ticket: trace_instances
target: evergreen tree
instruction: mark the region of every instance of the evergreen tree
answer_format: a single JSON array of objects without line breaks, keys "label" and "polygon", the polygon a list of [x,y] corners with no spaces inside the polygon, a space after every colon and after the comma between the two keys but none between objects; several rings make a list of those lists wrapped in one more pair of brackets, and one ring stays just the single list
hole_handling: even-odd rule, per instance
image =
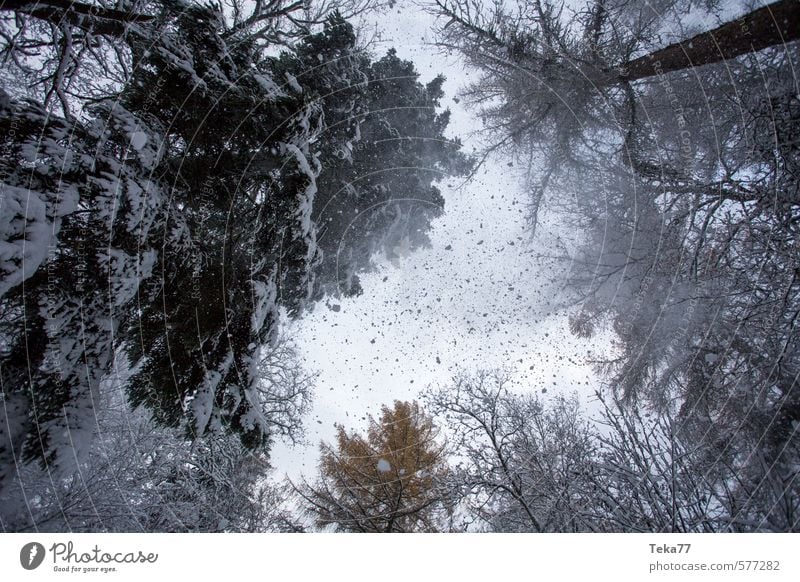
[{"label": "evergreen tree", "polygon": [[[286,425],[272,417],[267,404],[276,395],[265,392],[260,364],[275,351],[280,310],[294,316],[332,286],[325,283],[324,253],[317,241],[317,224],[336,184],[320,181],[320,173],[353,163],[331,153],[337,147],[358,141],[358,123],[347,124],[342,102],[358,111],[369,111],[366,74],[374,67],[368,54],[356,51],[354,29],[336,14],[319,34],[309,36],[293,50],[276,57],[260,35],[247,36],[214,7],[173,0],[158,3],[154,18],[125,24],[124,41],[131,55],[130,75],[113,99],[101,99],[78,118],[52,115],[44,103],[14,99],[4,93],[0,102],[3,193],[0,336],[0,379],[9,420],[0,429],[3,478],[11,475],[16,462],[38,458],[54,467],[78,464],[96,428],[95,409],[100,382],[120,365],[132,367],[126,386],[133,405],[145,405],[162,424],[183,427],[193,438],[225,430],[237,434],[246,448],[267,452],[274,432],[283,432]],[[398,92],[384,97],[385,107],[416,99],[432,107],[436,101],[411,79]],[[431,183],[439,175],[422,166],[412,171],[417,189],[430,198],[437,192]],[[456,143],[449,143],[436,163],[455,173],[463,160]],[[431,109],[419,122],[440,136],[443,120]],[[336,200],[342,213],[352,215],[361,203],[349,197]],[[383,196],[392,200],[406,183],[396,183]],[[410,78],[415,78],[411,64],[404,65]],[[326,88],[341,87],[340,98]],[[383,157],[374,166],[388,165]]]},{"label": "evergreen tree", "polygon": [[412,250],[429,243],[427,234],[431,220],[441,214],[444,202],[436,183],[450,176],[463,175],[469,171],[471,162],[460,150],[460,142],[444,136],[449,120],[449,111],[438,112],[444,78],[438,77],[425,85],[420,83],[413,63],[401,60],[393,49],[374,63],[365,52],[355,47],[352,29],[342,18],[334,16],[328,23],[323,33],[306,39],[282,59],[276,77],[292,73],[303,85],[304,91],[320,102],[325,110],[326,127],[321,139],[321,169],[313,217],[319,228],[318,243],[322,253],[317,292],[348,295],[361,293],[357,273],[369,269],[376,252],[394,258],[398,246]]},{"label": "evergreen tree", "polygon": [[5,478],[22,459],[40,458],[49,463],[61,452],[59,463],[71,466],[78,462],[95,429],[94,408],[101,379],[114,369],[118,337],[135,300],[139,282],[152,274],[158,253],[146,239],[163,224],[168,199],[159,183],[151,178],[161,156],[151,136],[143,132],[135,117],[119,103],[97,106],[95,120],[84,124],[71,123],[48,114],[35,102],[12,102],[4,92],[0,96],[0,124],[4,128],[2,141],[3,209],[2,217],[3,263],[0,378],[8,420],[0,425],[0,470]]}]

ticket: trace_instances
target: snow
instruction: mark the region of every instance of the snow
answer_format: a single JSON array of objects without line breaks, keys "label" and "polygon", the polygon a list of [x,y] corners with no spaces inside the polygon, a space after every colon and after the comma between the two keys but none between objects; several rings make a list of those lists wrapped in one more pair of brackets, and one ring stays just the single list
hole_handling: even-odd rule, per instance
[{"label": "snow", "polygon": [[[313,169],[306,155],[296,144],[286,143],[282,147],[291,154],[297,162],[300,172],[305,175],[308,180],[306,187],[298,193],[298,207],[296,215],[300,225],[298,236],[304,239],[307,246],[307,251],[305,259],[308,269],[309,279],[311,276],[311,268],[321,259],[316,240],[316,228],[313,218],[313,212],[314,202],[317,191],[316,179],[321,170],[321,164],[316,156],[312,157],[315,166]],[[310,297],[312,290],[310,284],[308,292]]]},{"label": "snow", "polygon": [[271,98],[275,98],[285,96],[286,94],[272,78],[266,75],[256,73],[252,76],[259,85],[267,94]]},{"label": "snow", "polygon": [[99,252],[98,260],[101,265],[105,265],[108,270],[108,295],[109,305],[121,308],[134,298],[142,281],[150,276],[157,259],[157,254],[155,250],[147,250],[135,255],[132,255],[117,248],[107,248]]},{"label": "snow", "polygon": [[319,170],[319,166],[316,171],[312,169],[310,164],[304,152],[296,145],[290,143],[286,143],[282,145],[296,160],[302,173],[303,173],[308,177],[311,182],[315,182]]},{"label": "snow", "polygon": [[251,319],[252,330],[257,333],[262,329],[270,314],[273,318],[277,322],[278,311],[277,302],[277,287],[273,281],[267,282],[252,280],[254,300],[254,307]]},{"label": "snow", "polygon": [[[107,111],[105,119],[96,119],[92,129],[98,136],[102,133],[108,134],[112,128],[127,137],[131,146],[136,153],[136,159],[144,168],[151,169],[156,167],[163,152],[156,141],[149,136],[145,130],[140,119],[118,102],[104,105]],[[122,165],[115,168],[118,173],[122,171]]]},{"label": "snow", "polygon": [[[548,285],[551,274],[538,270],[534,256],[539,250],[526,243],[525,205],[529,196],[520,183],[520,171],[506,167],[507,159],[491,158],[471,183],[462,188],[456,179],[440,185],[447,213],[437,220],[430,235],[433,247],[414,251],[414,260],[381,259],[376,273],[361,276],[362,296],[337,300],[340,311],[316,310],[295,323],[293,331],[309,367],[320,372],[313,411],[324,423],[309,428],[309,442],[334,441],[333,424],[380,411],[380,406],[393,399],[414,399],[427,384],[445,385],[459,366],[511,367],[515,381],[538,391],[546,383],[552,393],[552,375],[557,375],[559,387],[585,386],[587,396],[593,393],[592,367],[584,361],[588,349],[602,344],[600,340],[588,341],[565,334],[566,316],[551,309],[556,293]],[[447,96],[452,96],[466,80],[466,72],[418,41],[429,34],[427,19],[406,13],[383,38],[395,35],[395,41],[400,57],[414,59],[425,83],[441,71],[448,71]],[[317,446],[288,448],[279,442],[272,453],[277,467],[295,477],[317,465]],[[468,136],[477,124],[465,106],[443,101],[453,111],[447,134]],[[389,254],[395,244],[404,253],[402,230],[385,247]],[[491,240],[516,242],[501,249],[487,243]],[[354,142],[368,138],[356,123]],[[467,139],[466,150],[480,145],[477,140]],[[479,247],[474,245],[480,238],[488,241]],[[435,351],[441,363],[429,356]]]},{"label": "snow", "polygon": [[129,232],[135,232],[138,226],[138,235],[141,240],[146,236],[156,219],[165,199],[159,187],[156,183],[147,180],[142,184],[130,179],[127,183],[127,199],[130,209],[128,214],[126,227]]},{"label": "snow", "polygon": [[[336,155],[339,159],[344,160],[352,164],[353,162],[352,154],[353,150],[353,146],[351,142],[347,141],[336,151]],[[350,186],[349,182],[347,185]]]},{"label": "snow", "polygon": [[0,416],[3,420],[0,424],[0,485],[12,473],[17,464],[17,460],[25,434],[29,428],[28,412],[31,406],[29,399],[25,394],[18,392],[6,392],[0,402]]},{"label": "snow", "polygon": [[211,420],[215,409],[215,396],[221,381],[228,373],[233,361],[233,353],[229,351],[216,369],[205,369],[203,385],[184,400],[184,408],[191,411],[194,422],[194,429],[198,435],[204,434],[208,428],[212,428],[217,424]]},{"label": "snow", "polygon": [[295,76],[288,72],[286,72],[285,75],[288,83],[292,90],[298,93],[302,93],[303,91]]},{"label": "snow", "polygon": [[0,193],[0,297],[29,277],[37,271],[46,258],[54,226],[47,216],[47,208],[44,199],[46,195],[26,189],[3,184]]},{"label": "snow", "polygon": [[[53,121],[42,132],[18,143],[20,157],[23,163],[3,169],[3,179],[0,183],[0,297],[35,273],[42,265],[60,230],[62,218],[77,209],[79,195],[76,185],[62,179],[64,175],[75,170],[75,166],[81,161],[64,142],[69,136],[66,126]],[[4,100],[0,109],[3,118],[12,117],[38,126],[45,123],[46,113],[31,107],[19,106],[14,108],[8,100]],[[44,186],[55,182],[56,186]]]},{"label": "snow", "polygon": [[162,58],[170,62],[174,68],[185,73],[190,79],[196,90],[203,92],[207,89],[207,84],[203,79],[199,77],[195,69],[190,55],[182,55],[169,49],[165,46],[160,46],[157,49]]},{"label": "snow", "polygon": [[130,134],[130,141],[131,145],[135,150],[139,151],[143,149],[148,140],[147,134],[142,131],[135,131]]}]

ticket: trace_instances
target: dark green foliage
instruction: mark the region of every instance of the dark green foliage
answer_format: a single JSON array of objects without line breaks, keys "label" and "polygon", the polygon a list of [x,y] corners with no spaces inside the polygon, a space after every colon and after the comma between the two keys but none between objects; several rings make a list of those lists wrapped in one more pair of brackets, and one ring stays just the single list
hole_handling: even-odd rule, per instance
[{"label": "dark green foliage", "polygon": [[[468,167],[457,143],[443,139],[448,114],[436,114],[442,79],[421,86],[412,66],[391,53],[376,63],[355,46],[353,27],[335,14],[321,31],[276,57],[241,33],[233,38],[222,14],[210,7],[170,0],[157,3],[157,19],[129,28],[124,38],[131,55],[131,72],[117,96],[86,108],[82,120],[60,119],[34,103],[14,103],[3,95],[1,123],[15,128],[1,139],[4,186],[17,201],[27,192],[43,210],[36,216],[9,218],[9,247],[19,254],[21,223],[34,221],[41,239],[27,245],[42,252],[22,271],[22,256],[3,261],[0,366],[4,399],[17,414],[0,435],[2,464],[11,466],[19,456],[61,462],[84,449],[96,427],[94,405],[101,382],[120,362],[132,366],[126,389],[133,406],[144,405],[162,424],[185,427],[193,437],[224,430],[237,434],[246,448],[268,451],[273,422],[265,413],[259,361],[273,349],[281,309],[291,316],[337,286],[337,252],[344,242],[350,257],[342,266],[350,274],[368,267],[371,253],[388,248],[405,235],[418,247],[443,201],[433,181]],[[369,208],[360,224],[348,230],[352,217]],[[348,143],[355,150],[352,156],[339,155]],[[358,283],[350,278],[344,290],[354,292]]]},{"label": "dark green foliage", "polygon": [[321,137],[322,170],[317,181],[319,187],[313,217],[319,228],[318,243],[323,253],[318,291],[351,295],[361,293],[357,273],[369,269],[374,254],[381,252],[392,259],[399,244],[411,250],[426,245],[431,221],[441,213],[444,201],[435,183],[450,176],[467,174],[472,162],[460,151],[461,143],[444,136],[449,120],[449,111],[438,112],[444,78],[438,77],[426,85],[420,83],[412,62],[401,60],[393,49],[373,63],[367,54],[354,48],[352,31],[346,22],[334,16],[323,34],[311,37],[279,62],[276,78],[287,72],[296,76],[307,94],[318,100],[325,112],[326,129]]}]

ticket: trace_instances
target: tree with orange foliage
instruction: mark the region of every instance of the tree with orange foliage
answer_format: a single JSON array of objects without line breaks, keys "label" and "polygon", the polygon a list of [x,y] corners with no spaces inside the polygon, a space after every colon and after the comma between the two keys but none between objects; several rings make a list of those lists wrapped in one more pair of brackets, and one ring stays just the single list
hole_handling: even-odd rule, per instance
[{"label": "tree with orange foliage", "polygon": [[296,489],[305,501],[318,526],[324,527],[334,524],[340,531],[381,533],[400,532],[432,532],[446,530],[452,513],[445,491],[445,478],[449,472],[443,445],[437,441],[437,430],[430,416],[426,415],[418,403],[395,401],[393,408],[383,405],[379,421],[369,416],[369,426],[366,437],[338,426],[335,446],[321,443],[320,475],[315,485],[305,483]]}]

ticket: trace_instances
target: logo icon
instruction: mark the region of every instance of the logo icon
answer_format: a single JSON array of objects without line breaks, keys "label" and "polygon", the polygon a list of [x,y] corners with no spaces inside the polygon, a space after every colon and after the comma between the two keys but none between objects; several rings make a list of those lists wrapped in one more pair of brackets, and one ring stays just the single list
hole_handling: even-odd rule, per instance
[{"label": "logo icon", "polygon": [[27,570],[33,570],[40,566],[45,557],[45,549],[42,544],[35,542],[30,542],[23,546],[20,552],[20,562],[23,568]]}]

